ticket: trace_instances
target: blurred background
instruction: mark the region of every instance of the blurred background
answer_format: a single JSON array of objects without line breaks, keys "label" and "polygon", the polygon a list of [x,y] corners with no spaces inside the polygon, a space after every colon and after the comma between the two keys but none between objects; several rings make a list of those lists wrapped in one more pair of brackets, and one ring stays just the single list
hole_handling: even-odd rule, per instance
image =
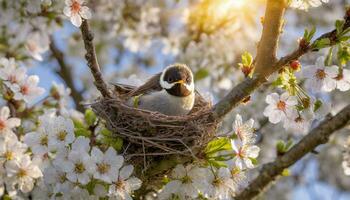
[{"label": "blurred background", "polygon": [[[195,75],[196,87],[205,97],[215,102],[228,92],[227,91],[245,78],[239,67],[242,54],[247,51],[254,55],[260,37],[265,6],[265,0],[104,0],[92,1],[86,2],[93,14],[90,24],[95,35],[95,43],[100,65],[108,82],[119,82],[137,85],[170,64],[177,62],[184,63],[191,67]],[[69,19],[62,14],[64,2],[52,0],[17,0],[11,1],[1,0],[0,19],[0,56],[14,57],[29,68],[30,74],[37,74],[40,78],[40,86],[46,88],[46,95],[50,92],[53,82],[61,83],[70,88],[72,96],[68,105],[79,110],[83,109],[79,102],[92,102],[99,94],[93,85],[92,78],[84,59],[84,51],[80,30],[69,22]],[[350,199],[350,177],[345,175],[342,166],[344,144],[349,143],[350,127],[347,127],[334,136],[329,143],[318,148],[315,153],[307,156],[293,166],[289,175],[281,178],[273,187],[259,198],[263,199],[288,199],[323,200]],[[289,8],[286,13],[284,30],[282,34],[278,56],[282,56],[296,48],[305,28],[316,27],[316,36],[333,29],[335,20],[343,17],[348,0],[330,0],[330,3],[306,11]],[[270,124],[262,113],[266,105],[264,100],[267,94],[277,90],[269,86],[264,86],[252,95],[250,102],[237,108],[225,121],[220,131],[224,133],[232,129],[231,125],[236,113],[240,113],[246,119],[253,118],[256,122],[256,127],[259,138],[257,142],[262,150],[258,163],[265,163],[273,160],[276,156],[276,144],[278,140],[292,140],[296,141],[302,137],[303,133],[286,132],[281,125]],[[318,96],[330,104],[332,113],[339,111],[350,100],[350,93],[334,92],[328,95]],[[318,57],[327,54],[327,49],[323,52],[315,52],[302,57],[302,66],[313,65]],[[260,168],[250,175],[254,177]]]}]

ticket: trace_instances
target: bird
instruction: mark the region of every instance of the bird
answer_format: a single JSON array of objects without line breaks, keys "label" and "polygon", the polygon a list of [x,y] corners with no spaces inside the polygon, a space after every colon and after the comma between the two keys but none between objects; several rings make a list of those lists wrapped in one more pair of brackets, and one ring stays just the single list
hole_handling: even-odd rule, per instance
[{"label": "bird", "polygon": [[195,94],[194,77],[190,68],[187,65],[178,63],[167,66],[162,72],[156,74],[146,81],[145,83],[138,87],[134,87],[126,85],[114,85],[117,87],[129,88],[131,90],[125,94],[125,101],[127,105],[135,108],[156,112],[171,116],[183,116],[188,114],[193,108],[195,100]]}]

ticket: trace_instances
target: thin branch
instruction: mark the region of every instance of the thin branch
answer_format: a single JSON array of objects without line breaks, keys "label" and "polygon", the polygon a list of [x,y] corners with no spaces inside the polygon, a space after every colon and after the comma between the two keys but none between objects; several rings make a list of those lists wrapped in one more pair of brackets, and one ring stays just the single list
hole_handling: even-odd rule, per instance
[{"label": "thin branch", "polygon": [[81,31],[86,51],[87,51],[85,58],[87,60],[87,64],[90,69],[93,76],[95,80],[94,83],[96,87],[101,93],[103,97],[110,98],[112,97],[112,94],[103,78],[97,59],[94,43],[93,45],[93,39],[94,37],[92,31],[91,31],[88,23],[87,20],[84,20],[81,26]]},{"label": "thin branch", "polygon": [[243,190],[235,199],[240,200],[253,199],[269,186],[271,182],[275,180],[279,177],[283,170],[289,167],[295,163],[308,153],[313,151],[316,147],[327,142],[328,142],[330,136],[336,131],[342,128],[348,124],[350,120],[350,104],[342,109],[338,114],[333,117],[327,118],[322,122],[298,143],[282,156],[279,157],[273,162],[263,165],[262,169],[259,174],[255,179],[251,181],[250,185]]},{"label": "thin branch", "polygon": [[[213,107],[213,111],[214,117],[219,120],[223,118],[227,114],[238,105],[246,98],[256,89],[261,86],[272,73],[276,72],[281,69],[287,65],[292,61],[298,59],[305,54],[311,51],[316,51],[319,49],[313,49],[314,44],[322,39],[327,38],[330,40],[330,45],[332,46],[338,43],[338,39],[336,35],[336,31],[335,29],[331,31],[324,34],[319,37],[311,44],[301,45],[295,50],[291,53],[281,58],[276,62],[269,65],[271,67],[263,66],[256,66],[256,68],[264,67],[266,70],[262,73],[257,73],[251,78],[246,78],[243,82],[239,84],[235,87],[221,100]],[[344,30],[350,27],[350,16],[347,15],[343,18],[345,19],[345,23],[343,27]]]},{"label": "thin branch", "polygon": [[56,44],[53,38],[51,36],[50,41],[50,49],[54,58],[56,59],[60,67],[60,69],[57,73],[65,82],[67,85],[71,90],[71,95],[73,99],[78,110],[82,112],[84,111],[84,107],[81,103],[83,100],[83,96],[82,98],[81,92],[78,91],[75,86],[71,70],[72,69],[65,61],[63,52],[59,49],[58,49]]}]

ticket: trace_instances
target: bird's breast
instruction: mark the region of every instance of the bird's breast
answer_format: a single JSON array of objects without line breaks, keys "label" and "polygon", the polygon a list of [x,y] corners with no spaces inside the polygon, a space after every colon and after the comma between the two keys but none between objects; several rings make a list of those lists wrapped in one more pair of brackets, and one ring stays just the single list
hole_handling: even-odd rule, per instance
[{"label": "bird's breast", "polygon": [[[189,113],[193,107],[195,98],[195,94],[193,93],[185,97],[179,97],[171,95],[164,90],[158,92],[154,92],[150,94],[143,95],[138,98],[138,108],[146,110],[155,111],[159,112],[166,115],[176,116],[185,115]],[[134,106],[135,102],[133,98],[128,101],[129,106]]]}]

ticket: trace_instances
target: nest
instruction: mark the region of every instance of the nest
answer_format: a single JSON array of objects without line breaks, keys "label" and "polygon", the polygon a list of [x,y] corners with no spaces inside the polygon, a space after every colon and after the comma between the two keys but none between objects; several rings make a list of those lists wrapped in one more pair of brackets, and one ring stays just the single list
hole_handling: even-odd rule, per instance
[{"label": "nest", "polygon": [[109,99],[102,99],[93,104],[92,107],[97,114],[106,121],[108,129],[112,131],[118,137],[122,138],[124,142],[124,153],[127,160],[135,165],[145,162],[146,158],[150,157],[154,158],[173,154],[177,154],[185,156],[195,157],[199,155],[199,149],[202,149],[215,134],[217,123],[212,116],[211,111],[211,104],[204,99],[204,98],[197,92],[194,107],[188,115],[184,116],[169,116],[156,112],[152,112],[127,106],[121,98]]}]

